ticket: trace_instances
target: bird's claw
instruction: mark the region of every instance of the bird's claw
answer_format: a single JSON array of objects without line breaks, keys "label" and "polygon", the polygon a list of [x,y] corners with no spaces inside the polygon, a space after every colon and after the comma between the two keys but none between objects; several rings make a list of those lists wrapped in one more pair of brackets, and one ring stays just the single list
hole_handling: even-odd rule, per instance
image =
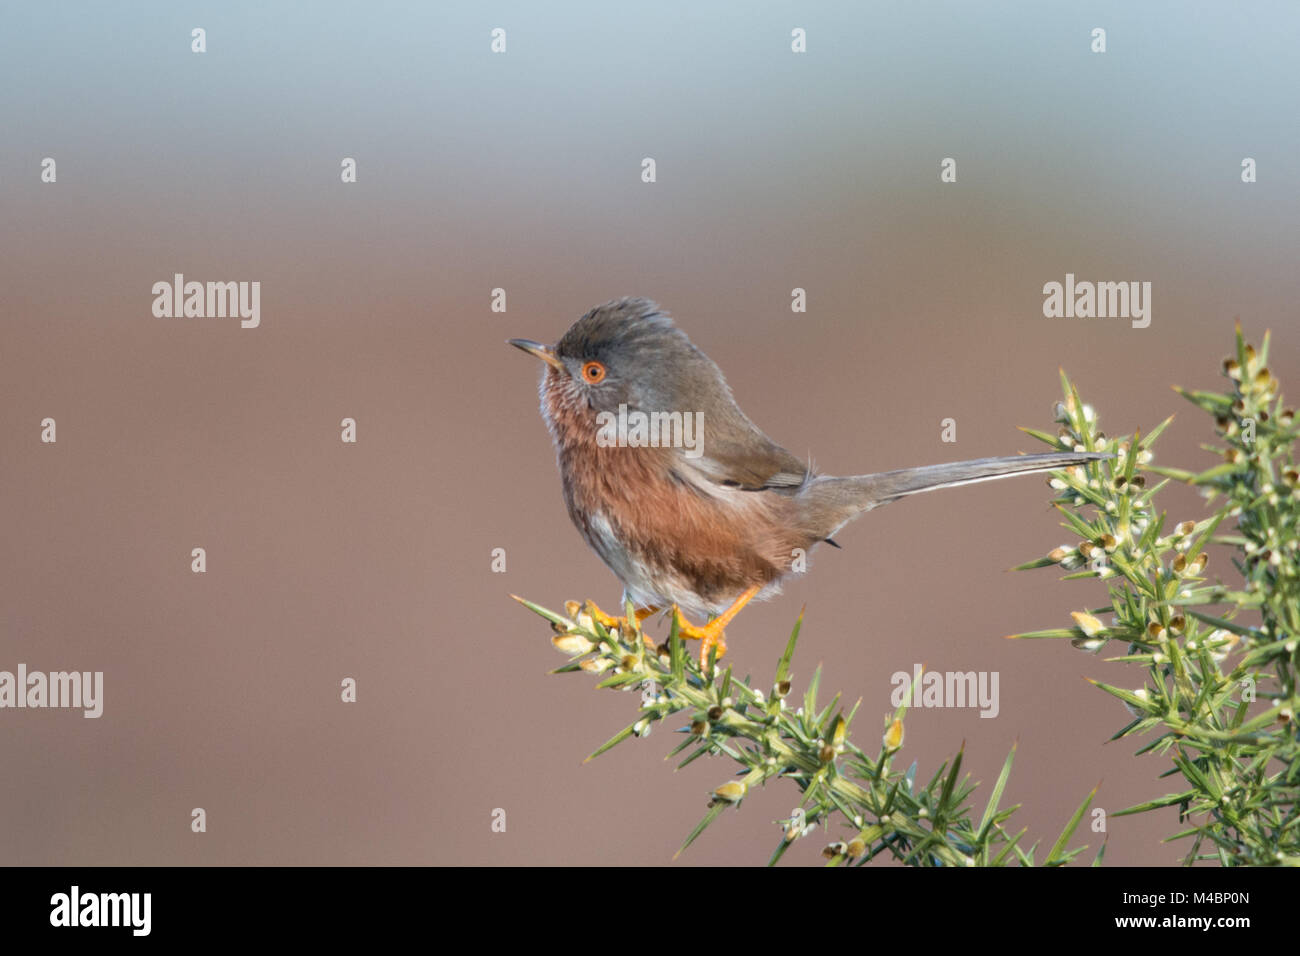
[{"label": "bird's claw", "polygon": [[716,646],[716,660],[721,660],[727,649],[724,632],[727,621],[721,618],[717,618],[704,625],[693,625],[682,616],[680,609],[674,606],[673,611],[677,623],[679,636],[683,639],[701,639],[699,662],[702,670],[707,670],[711,654]]}]

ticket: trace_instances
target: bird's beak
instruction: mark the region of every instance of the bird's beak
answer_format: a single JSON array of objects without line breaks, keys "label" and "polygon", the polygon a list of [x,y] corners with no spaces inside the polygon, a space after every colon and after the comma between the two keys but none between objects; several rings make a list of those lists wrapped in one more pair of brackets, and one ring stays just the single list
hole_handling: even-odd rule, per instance
[{"label": "bird's beak", "polygon": [[550,347],[534,341],[525,339],[509,339],[508,343],[540,359],[560,371],[565,371],[565,367],[562,361]]}]

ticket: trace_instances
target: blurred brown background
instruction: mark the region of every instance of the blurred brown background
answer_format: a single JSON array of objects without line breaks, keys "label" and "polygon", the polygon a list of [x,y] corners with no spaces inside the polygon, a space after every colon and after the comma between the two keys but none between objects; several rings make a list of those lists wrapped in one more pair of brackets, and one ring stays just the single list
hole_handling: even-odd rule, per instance
[{"label": "blurred brown background", "polygon": [[[1063,364],[1114,435],[1180,414],[1157,448],[1157,462],[1204,466],[1210,423],[1168,386],[1216,387],[1237,315],[1252,338],[1274,329],[1276,374],[1298,390],[1296,131],[1292,117],[1294,9],[1100,5],[1085,16],[1019,4],[983,12],[952,4],[921,13],[837,5],[614,11],[601,8],[231,5],[220,10],[180,4],[126,11],[10,10],[0,45],[0,202],[2,206],[0,669],[105,671],[105,716],[88,721],[75,711],[0,711],[0,862],[12,864],[666,864],[732,765],[703,759],[676,775],[662,758],[677,738],[661,729],[584,766],[582,757],[632,718],[636,695],[593,691],[590,678],[545,674],[559,663],[546,624],[507,599],[511,591],[558,609],[570,597],[617,605],[620,586],[570,527],[536,397],[537,365],[503,343],[511,335],[554,341],[586,308],[623,294],[654,297],[725,371],[742,407],[772,437],[835,474],[1040,449],[1015,426],[1049,428]],[[800,692],[819,661],[826,690],[864,699],[856,737],[871,750],[898,669],[1000,671],[1001,714],[921,709],[909,715],[904,756],[924,780],[964,742],[980,806],[1014,740],[1020,747],[1006,800],[1025,804],[1014,820],[1048,843],[1091,787],[1108,813],[1167,791],[1162,757],[1133,758],[1138,742],[1103,743],[1128,716],[1084,677],[1124,684],[1141,676],[1059,644],[1004,642],[1004,633],[1056,626],[1105,599],[1100,585],[1004,570],[1066,541],[1040,476],[932,494],[885,508],[848,527],[776,601],[746,610],[730,630],[730,661],[766,683],[801,605],[808,607],[794,681]],[[683,864],[765,862],[796,799],[791,784],[751,795],[682,857]],[[154,319],[150,286],[172,277],[262,282],[261,327],[244,331],[234,319]],[[1152,282],[1153,323],[1043,318],[1041,287],[1066,276]],[[1109,821],[1108,864],[1175,863],[1172,812]],[[1178,488],[1162,497],[1175,520],[1202,515],[1203,502]],[[788,862],[820,863],[821,835],[795,846]],[[1092,27],[1108,28],[1109,53],[1088,52]],[[358,159],[359,183],[338,182],[342,157]],[[792,27],[808,29],[808,54],[789,52]],[[359,421],[359,443],[339,442],[341,418]],[[356,677],[359,702],[340,704],[339,681]],[[494,26],[508,29],[508,53],[488,52]],[[808,289],[808,314],[789,312],[794,286]],[[207,28],[209,52],[189,52],[193,26]],[[1259,183],[1239,181],[1244,156],[1258,159]],[[939,161],[957,159],[958,182],[939,183]],[[640,182],[641,157],[657,159],[658,183]],[[58,444],[38,441],[45,416],[58,420]],[[191,548],[207,548],[208,573],[190,572]],[[208,833],[190,833],[191,808],[207,809]],[[958,443],[940,442],[940,420],[957,418]],[[58,160],[57,184],[39,182],[44,156]],[[492,288],[507,289],[508,313],[489,311]],[[492,549],[506,549],[507,573],[491,573]],[[493,808],[507,811],[507,832],[491,832]]]}]

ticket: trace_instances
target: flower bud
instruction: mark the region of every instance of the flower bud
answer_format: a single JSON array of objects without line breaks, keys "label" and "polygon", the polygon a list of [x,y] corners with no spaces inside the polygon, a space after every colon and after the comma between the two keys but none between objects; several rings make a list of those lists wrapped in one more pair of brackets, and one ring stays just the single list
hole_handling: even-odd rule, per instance
[{"label": "flower bud", "polygon": [[1071,612],[1071,615],[1077,625],[1089,639],[1096,636],[1105,630],[1103,623],[1093,615],[1083,612]]},{"label": "flower bud", "polygon": [[[1143,717],[1147,715],[1147,711],[1127,701],[1123,701],[1125,708],[1135,717]],[[1148,700],[1149,696],[1146,687],[1133,691],[1134,695],[1144,701]]]},{"label": "flower bud", "polygon": [[720,786],[711,793],[714,801],[733,804],[738,802],[745,796],[747,788],[743,782],[737,781],[729,781]]},{"label": "flower bud", "polygon": [[1213,660],[1217,663],[1222,663],[1241,641],[1241,636],[1223,629],[1216,629],[1207,636],[1203,642]]},{"label": "flower bud", "polygon": [[572,632],[553,636],[552,641],[553,646],[561,652],[573,656],[580,656],[588,653],[597,646],[581,634]]},{"label": "flower bud", "polygon": [[904,730],[903,723],[899,718],[894,718],[890,723],[882,739],[883,745],[886,750],[891,752],[899,749],[902,745],[904,737]]}]

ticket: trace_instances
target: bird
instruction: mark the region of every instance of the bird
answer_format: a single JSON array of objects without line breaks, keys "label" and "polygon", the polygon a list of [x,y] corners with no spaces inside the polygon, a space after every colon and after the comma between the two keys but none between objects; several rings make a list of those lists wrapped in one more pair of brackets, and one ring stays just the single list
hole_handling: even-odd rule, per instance
[{"label": "bird", "polygon": [[[740,409],[719,367],[689,340],[667,312],[650,299],[623,296],[587,311],[552,345],[518,337],[507,342],[544,362],[539,388],[540,409],[554,445],[567,512],[583,539],[620,580],[638,625],[655,612],[672,610],[681,638],[700,640],[700,667],[707,668],[726,652],[725,629],[747,603],[772,597],[811,549],[823,542],[839,548],[833,537],[846,523],[882,505],[914,494],[1016,475],[1064,469],[1110,457],[1102,453],[1066,452],[986,458],[845,477],[824,474],[768,437]],[[622,627],[627,619],[607,614],[588,600],[587,613],[607,627]],[[694,625],[685,614],[709,620]]]}]

